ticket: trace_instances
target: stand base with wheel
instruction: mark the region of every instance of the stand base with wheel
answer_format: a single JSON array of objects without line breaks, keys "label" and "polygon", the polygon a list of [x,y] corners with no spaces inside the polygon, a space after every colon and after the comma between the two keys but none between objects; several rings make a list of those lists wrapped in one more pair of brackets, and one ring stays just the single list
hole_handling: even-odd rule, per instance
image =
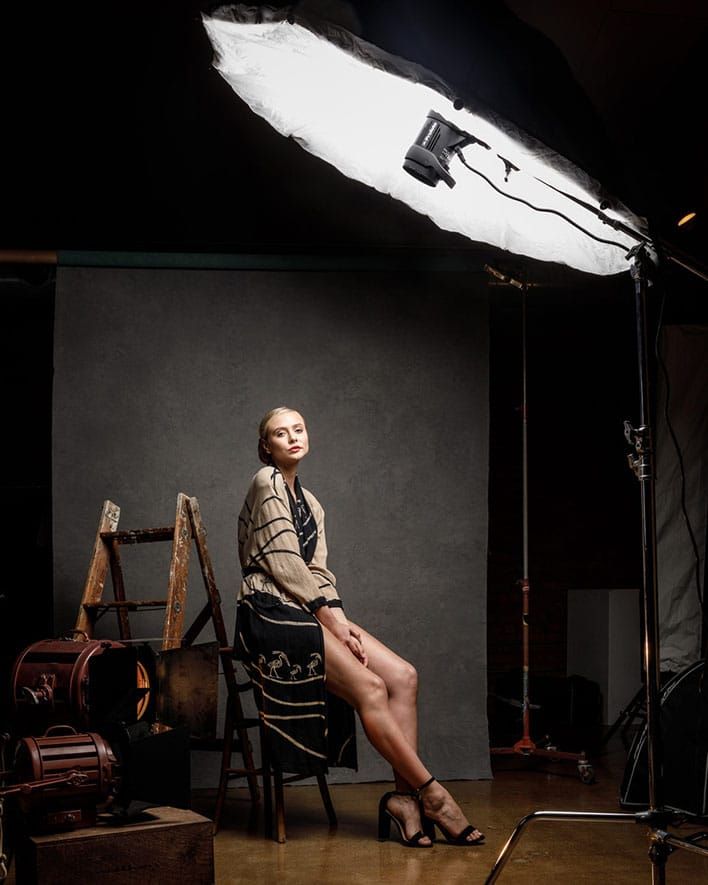
[{"label": "stand base with wheel", "polygon": [[497,748],[490,748],[491,755],[510,756],[517,755],[526,759],[535,758],[546,759],[551,762],[576,762],[579,777],[582,783],[591,784],[595,782],[595,774],[593,766],[584,752],[576,753],[561,751],[551,745],[540,746],[527,738],[522,738],[511,747]]}]

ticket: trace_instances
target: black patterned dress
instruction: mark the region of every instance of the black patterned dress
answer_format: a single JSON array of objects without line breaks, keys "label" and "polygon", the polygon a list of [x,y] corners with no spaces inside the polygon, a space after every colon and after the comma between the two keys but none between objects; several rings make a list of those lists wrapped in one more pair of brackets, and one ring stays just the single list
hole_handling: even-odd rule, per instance
[{"label": "black patterned dress", "polygon": [[296,481],[294,496],[275,467],[264,467],[255,474],[239,517],[238,542],[243,578],[238,599],[234,653],[244,664],[253,683],[260,716],[269,733],[272,758],[282,771],[303,774],[325,773],[329,766],[357,767],[353,709],[348,704],[326,691],[322,628],[314,613],[320,606],[342,607],[334,576],[327,568],[327,550],[324,529],[324,512],[317,499]]}]

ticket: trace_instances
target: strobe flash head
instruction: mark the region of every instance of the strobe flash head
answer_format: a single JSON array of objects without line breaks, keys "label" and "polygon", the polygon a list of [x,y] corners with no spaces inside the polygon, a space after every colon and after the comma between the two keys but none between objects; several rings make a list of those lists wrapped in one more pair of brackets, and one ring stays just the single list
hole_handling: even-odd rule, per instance
[{"label": "strobe flash head", "polygon": [[421,130],[415,141],[406,154],[403,164],[404,170],[423,183],[433,187],[442,179],[451,188],[456,184],[449,172],[449,164],[454,151],[477,140],[473,136],[457,127],[432,110],[428,114]]}]

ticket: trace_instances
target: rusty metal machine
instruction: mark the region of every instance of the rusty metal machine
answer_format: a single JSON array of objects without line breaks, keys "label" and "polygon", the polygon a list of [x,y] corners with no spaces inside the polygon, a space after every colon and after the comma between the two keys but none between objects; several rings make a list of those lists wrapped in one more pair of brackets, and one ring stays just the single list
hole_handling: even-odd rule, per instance
[{"label": "rusty metal machine", "polygon": [[15,732],[21,736],[42,734],[53,725],[68,724],[80,730],[97,730],[104,724],[117,721],[134,722],[146,715],[150,703],[151,663],[143,650],[141,656],[136,648],[111,640],[74,639],[66,638],[40,640],[26,648],[17,658],[12,671],[11,685]]},{"label": "rusty metal machine", "polygon": [[6,795],[16,794],[19,806],[26,817],[29,828],[34,832],[95,825],[98,806],[110,802],[118,793],[121,782],[120,766],[111,745],[98,733],[77,733],[71,726],[54,726],[42,737],[25,737],[19,741],[15,754],[15,776],[18,784],[2,792]]}]

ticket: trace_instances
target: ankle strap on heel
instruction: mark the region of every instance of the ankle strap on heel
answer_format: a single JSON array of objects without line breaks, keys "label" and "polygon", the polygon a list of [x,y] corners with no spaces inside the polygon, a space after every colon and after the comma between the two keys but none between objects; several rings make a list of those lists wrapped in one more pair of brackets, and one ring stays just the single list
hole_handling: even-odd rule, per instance
[{"label": "ankle strap on heel", "polygon": [[415,796],[420,799],[420,795],[422,792],[424,790],[434,782],[437,780],[434,776],[427,781],[415,790],[414,791]]}]

